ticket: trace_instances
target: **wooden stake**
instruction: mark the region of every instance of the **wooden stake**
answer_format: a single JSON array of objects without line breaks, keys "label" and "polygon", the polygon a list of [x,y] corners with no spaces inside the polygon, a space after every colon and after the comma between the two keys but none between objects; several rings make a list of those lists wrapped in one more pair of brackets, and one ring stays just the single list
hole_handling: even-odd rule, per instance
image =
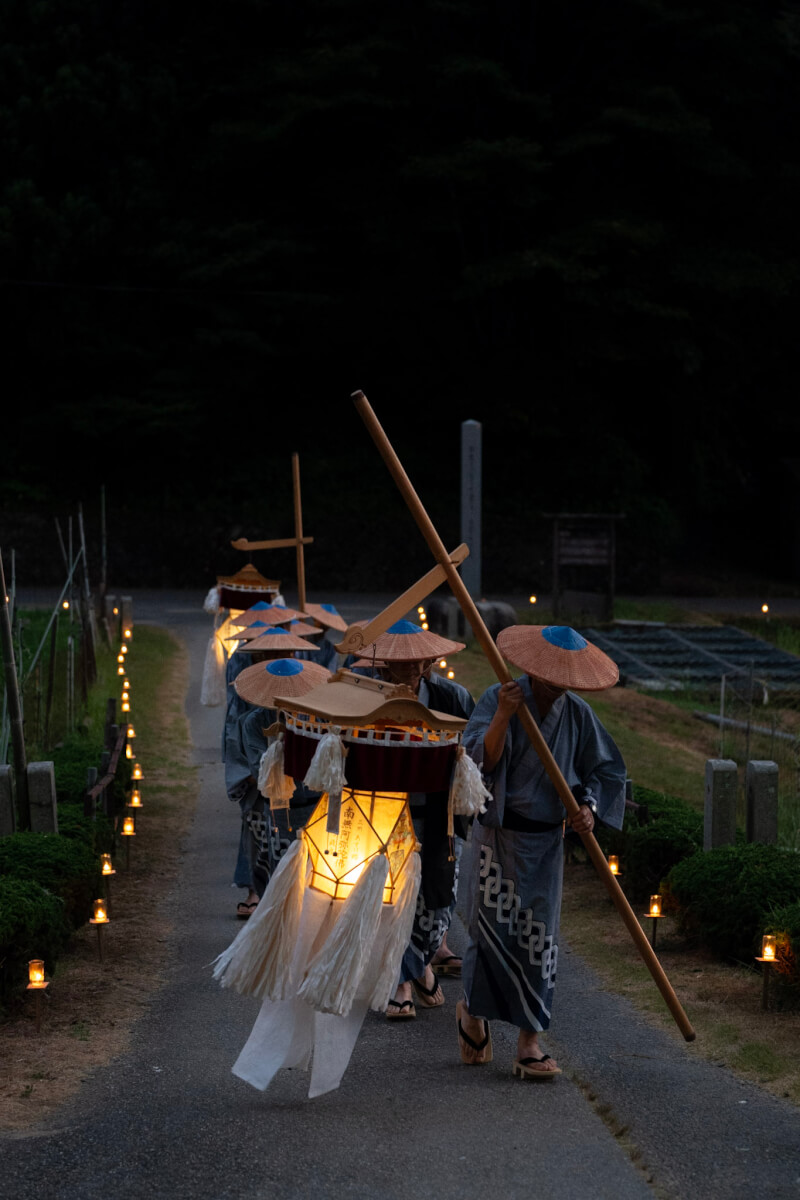
[{"label": "wooden stake", "polygon": [[[357,391],[351,395],[357,409],[436,560],[444,570],[448,582],[500,682],[511,682],[512,676],[447,551],[363,392]],[[580,837],[673,1017],[686,1040],[693,1041],[696,1035],[640,924],[609,867],[604,855],[592,833],[581,833]],[[579,807],[553,756],[527,706],[522,704],[516,713],[559,795],[569,818],[578,814]]]},{"label": "wooden stake", "polygon": [[304,610],[306,601],[304,555],[299,464],[299,457],[298,453],[292,453],[292,470],[297,568],[297,581],[299,609]]},{"label": "wooden stake", "polygon": [[22,713],[22,704],[13,645],[13,638],[2,556],[0,551],[0,634],[6,694],[14,759],[14,768],[20,831],[30,831],[31,820],[27,786],[27,765]]}]

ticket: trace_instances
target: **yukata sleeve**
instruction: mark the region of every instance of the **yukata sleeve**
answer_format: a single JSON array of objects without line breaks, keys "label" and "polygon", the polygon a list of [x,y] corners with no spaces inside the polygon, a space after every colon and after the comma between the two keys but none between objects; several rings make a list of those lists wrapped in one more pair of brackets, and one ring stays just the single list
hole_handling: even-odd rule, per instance
[{"label": "yukata sleeve", "polygon": [[225,785],[229,799],[234,802],[238,802],[242,800],[250,785],[250,779],[251,773],[242,739],[242,720],[232,722],[226,727],[225,748]]},{"label": "yukata sleeve", "polygon": [[485,824],[498,826],[502,823],[505,801],[507,773],[511,755],[512,742],[510,726],[506,733],[504,751],[497,763],[491,771],[484,771],[483,764],[485,750],[484,743],[485,735],[497,710],[497,694],[501,685],[497,684],[485,692],[476,705],[462,736],[462,744],[466,752],[475,762],[481,771],[486,786],[492,794],[495,803],[489,808]]},{"label": "yukata sleeve", "polygon": [[590,789],[597,806],[597,817],[604,823],[618,829],[622,826],[625,808],[625,795],[626,767],[619,750],[605,728],[587,706],[586,716],[579,754],[579,761],[576,766],[582,785]]}]

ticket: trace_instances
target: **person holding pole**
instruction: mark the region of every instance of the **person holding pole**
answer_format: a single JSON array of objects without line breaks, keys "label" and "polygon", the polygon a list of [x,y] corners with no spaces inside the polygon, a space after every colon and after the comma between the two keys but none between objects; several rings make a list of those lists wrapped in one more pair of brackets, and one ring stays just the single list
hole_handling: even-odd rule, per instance
[{"label": "person holding pole", "polygon": [[[626,769],[619,750],[588,704],[573,692],[604,690],[618,682],[618,669],[612,660],[573,629],[561,626],[512,626],[500,632],[496,645],[506,659],[526,673],[522,678],[494,685],[480,699],[465,731],[462,745],[481,768],[494,800],[473,827],[467,908],[470,940],[463,962],[464,998],[457,1007],[459,1049],[463,1063],[481,1064],[492,1060],[489,1020],[504,1020],[520,1030],[512,1074],[523,1079],[546,1080],[561,1073],[556,1063],[539,1045],[539,1034],[549,1028],[557,964],[565,820],[578,833],[591,833],[597,819],[619,829],[623,821]],[[525,704],[580,806],[576,814],[568,818],[558,793],[516,714]]]}]

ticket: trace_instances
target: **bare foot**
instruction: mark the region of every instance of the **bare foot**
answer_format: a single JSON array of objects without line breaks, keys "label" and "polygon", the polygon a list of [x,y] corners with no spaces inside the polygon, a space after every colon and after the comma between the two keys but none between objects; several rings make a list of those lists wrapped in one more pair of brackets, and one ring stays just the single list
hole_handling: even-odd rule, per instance
[{"label": "bare foot", "polygon": [[[459,1025],[459,1045],[462,1061],[467,1064],[481,1064],[492,1061],[491,1040],[486,1041],[489,1037],[488,1022],[470,1015],[464,1001],[459,1001],[457,1005],[456,1014]],[[471,1040],[475,1045],[482,1048],[478,1050],[471,1046],[462,1034]]]},{"label": "bare foot", "polygon": [[424,976],[415,981],[415,986],[419,1003],[424,1007],[438,1007],[444,1004],[444,994],[430,965],[425,968]]}]

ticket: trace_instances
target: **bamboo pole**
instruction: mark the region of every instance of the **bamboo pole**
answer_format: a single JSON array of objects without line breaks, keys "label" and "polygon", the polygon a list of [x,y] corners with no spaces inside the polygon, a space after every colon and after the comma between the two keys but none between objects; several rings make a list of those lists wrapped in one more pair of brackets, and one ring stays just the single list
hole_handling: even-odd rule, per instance
[{"label": "bamboo pole", "polygon": [[[451,588],[458,601],[494,671],[501,683],[512,681],[512,676],[456,568],[450,561],[447,551],[363,392],[357,391],[351,395],[357,409],[434,556],[444,570]],[[693,1041],[696,1035],[663,969],[592,833],[581,833],[580,837],[606,888],[679,1029],[687,1041]],[[521,705],[516,714],[558,793],[569,817],[576,816],[580,808],[526,705]]]},{"label": "bamboo pole", "polygon": [[297,569],[297,579],[299,610],[304,611],[306,600],[303,533],[302,524],[302,513],[299,466],[299,457],[298,453],[292,453],[292,470]]},{"label": "bamboo pole", "polygon": [[14,758],[14,766],[19,822],[19,829],[23,831],[30,830],[31,824],[27,785],[27,766],[20,691],[13,645],[13,637],[10,619],[8,597],[2,555],[0,550],[0,633],[6,693]]}]

